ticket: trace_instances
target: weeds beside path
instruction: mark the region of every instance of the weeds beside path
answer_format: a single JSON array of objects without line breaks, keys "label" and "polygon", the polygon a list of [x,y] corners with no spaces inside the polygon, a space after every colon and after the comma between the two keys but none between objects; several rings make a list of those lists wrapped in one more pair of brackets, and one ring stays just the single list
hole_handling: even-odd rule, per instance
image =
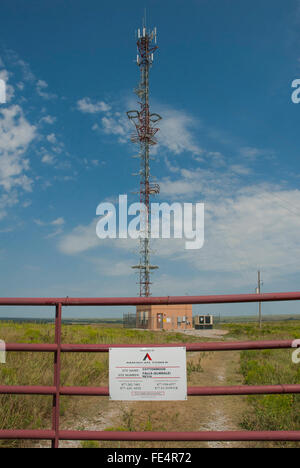
[{"label": "weeds beside path", "polygon": [[[267,395],[251,396],[247,397],[248,408],[241,421],[242,428],[246,430],[266,431],[290,430],[295,431],[300,430],[300,395]],[[291,357],[292,350],[267,350],[255,351],[242,351],[240,371],[243,378],[243,383],[247,385],[265,385],[300,384],[300,365],[294,364]],[[296,339],[300,337],[300,322],[294,321],[277,323],[264,323],[261,330],[254,324],[231,324],[224,327],[230,333],[229,338],[243,340],[247,339],[256,340]],[[300,443],[274,442],[264,442],[251,444],[255,447],[300,447]]]}]

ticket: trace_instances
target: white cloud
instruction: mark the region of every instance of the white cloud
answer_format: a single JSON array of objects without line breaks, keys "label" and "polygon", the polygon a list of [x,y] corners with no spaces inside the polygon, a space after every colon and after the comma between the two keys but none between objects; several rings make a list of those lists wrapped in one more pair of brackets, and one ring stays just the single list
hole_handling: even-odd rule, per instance
[{"label": "white cloud", "polygon": [[[62,141],[58,141],[58,139],[54,132],[48,135],[46,137],[47,142],[51,144],[51,152],[57,154],[55,155],[61,154],[64,150],[64,144]],[[49,164],[53,164],[56,161],[54,156],[48,154],[48,150],[44,147],[40,150],[45,153],[44,158],[43,156],[42,161]],[[67,166],[66,165],[70,163],[66,161],[60,161],[60,165],[56,167],[62,168]]]},{"label": "white cloud", "polygon": [[38,80],[37,85],[37,87],[44,89],[46,89],[48,86],[47,82],[46,82],[43,80]]},{"label": "white cloud", "polygon": [[42,158],[42,162],[49,165],[53,165],[55,162],[55,157],[54,159],[53,155],[45,154]]},{"label": "white cloud", "polygon": [[66,254],[72,255],[80,253],[95,247],[99,245],[100,241],[96,234],[96,226],[97,220],[93,220],[88,226],[80,225],[74,228],[72,232],[64,236],[60,241],[58,247],[60,251]]},{"label": "white cloud", "polygon": [[48,142],[52,144],[56,144],[57,140],[55,135],[56,134],[52,133],[48,135],[47,136],[46,138]]},{"label": "white cloud", "polygon": [[267,271],[270,279],[300,272],[300,268],[298,260],[300,253],[299,239],[300,221],[300,190],[280,190],[276,187],[253,186],[248,188],[244,188],[224,197],[209,201],[205,205],[205,243],[202,249],[198,251],[184,251],[183,241],[179,240],[166,241],[162,240],[154,241],[153,246],[159,257],[166,258],[188,264],[203,272],[222,273],[227,275],[236,286],[249,282],[249,275],[254,278],[257,268],[262,268]]},{"label": "white cloud", "polygon": [[177,198],[182,196],[182,195],[186,196],[190,196],[194,197],[196,193],[201,194],[201,184],[196,180],[190,181],[186,178],[175,180],[170,179],[172,178],[164,178],[160,183],[160,191],[161,195],[165,195]]},{"label": "white cloud", "polygon": [[23,79],[28,82],[32,82],[35,81],[35,77],[28,63],[21,59],[18,59],[18,57],[16,53],[12,51],[10,51],[10,56],[11,56],[16,59],[16,65],[20,66],[22,70],[23,74]]},{"label": "white cloud", "polygon": [[159,180],[160,188],[160,192],[162,196],[173,199],[182,200],[186,202],[192,201],[196,198],[202,201],[208,197],[211,198],[215,198],[219,196],[225,196],[232,193],[232,191],[238,187],[240,182],[238,178],[230,171],[219,172],[215,170],[198,168],[194,169],[188,169],[178,168],[175,177],[166,177]]},{"label": "white cloud", "polygon": [[[157,136],[158,144],[156,148],[164,148],[174,154],[178,155],[187,151],[199,156],[203,152],[196,140],[194,131],[200,123],[194,117],[185,112],[163,106],[157,105],[158,113],[162,115],[162,120],[158,122],[157,126],[161,129]],[[101,120],[102,128],[104,133],[118,136],[119,143],[129,143],[131,134],[135,133],[135,128],[126,116],[126,109],[124,108],[122,112],[117,111],[113,112],[112,107],[101,100],[93,104],[90,98],[83,98],[77,102],[77,107],[81,112],[93,114],[101,112],[105,113]],[[96,131],[100,128],[98,123],[95,123],[91,128]],[[158,151],[153,149],[152,154]],[[127,103],[130,108],[131,103]]]},{"label": "white cloud", "polygon": [[[241,188],[236,184],[230,185],[226,175],[223,182],[221,175],[215,178],[211,175],[210,179],[203,187],[203,193],[208,194],[205,206],[205,242],[202,249],[194,251],[184,250],[185,239],[152,240],[152,246],[155,252],[154,263],[171,262],[179,262],[186,275],[195,274],[195,270],[204,275],[213,275],[220,281],[221,275],[226,275],[226,286],[234,284],[235,288],[251,284],[254,280],[258,267],[268,272],[269,282],[293,274],[300,273],[300,266],[298,260],[300,253],[299,239],[300,223],[300,190],[289,190],[270,185],[256,185]],[[136,258],[138,242],[131,239],[109,239],[100,241],[95,233],[97,219],[88,225],[77,227],[60,239],[58,247],[61,252],[72,256],[98,247],[104,252],[110,251],[111,258],[118,257],[117,251],[130,255],[131,259],[122,263],[120,270],[128,273],[132,259]],[[182,179],[176,183],[171,193],[181,191],[189,194],[191,187],[198,195],[199,191],[197,184],[200,172],[195,176],[192,171],[181,170]],[[109,275],[113,275],[113,267],[118,261],[110,265],[103,261],[99,263],[104,272],[108,267]],[[213,282],[209,283],[213,290]]]},{"label": "white cloud", "polygon": [[252,147],[246,146],[248,147],[244,147],[240,148],[240,152],[241,156],[248,160],[253,161],[259,158],[260,157],[273,157],[273,152],[268,150]]},{"label": "white cloud", "polygon": [[6,88],[6,102],[8,103],[13,99],[15,94],[14,88],[10,83],[9,85],[9,81],[11,74],[5,69],[0,71],[0,79],[1,79],[5,82]]},{"label": "white cloud", "polygon": [[[107,239],[103,240],[98,238],[96,232],[96,225],[100,218],[95,218],[89,225],[80,225],[74,228],[70,233],[63,236],[58,243],[58,249],[63,253],[70,255],[76,255],[89,250],[94,249],[97,247],[105,249],[105,251],[109,248],[116,248],[125,251],[134,251],[137,245],[136,240],[128,239]],[[113,199],[107,199],[106,201],[113,203],[117,201]]]},{"label": "white cloud", "polygon": [[40,119],[41,124],[42,123],[52,124],[55,123],[56,119],[57,118],[50,115],[47,115],[45,116]]},{"label": "white cloud", "polygon": [[21,107],[17,105],[10,106],[12,107],[1,109],[0,107],[0,151],[8,151],[10,152],[23,150],[27,148],[34,138],[36,134],[36,127],[29,124],[25,117]]},{"label": "white cloud", "polygon": [[92,103],[91,99],[87,97],[78,100],[77,105],[78,110],[84,113],[96,114],[97,113],[102,112],[106,112],[110,110],[110,106],[106,103],[103,101],[98,101],[94,103]]},{"label": "white cloud", "polygon": [[[44,104],[37,109],[32,102],[26,114],[23,105],[27,101],[22,92],[26,85],[31,92],[36,91],[44,100],[56,97],[48,91],[48,84],[42,80],[37,80],[27,63],[20,59],[14,51],[4,50],[8,69],[1,68],[4,63],[0,64],[0,78],[5,80],[7,89],[7,104],[0,107],[0,218],[7,213],[9,206],[11,207],[20,200],[20,206],[22,206],[21,191],[32,191],[33,180],[38,181],[38,161],[34,159],[36,154],[40,155],[39,164],[55,164],[57,154],[62,153],[64,146],[51,131],[43,132],[43,126],[54,123],[56,118],[49,114]],[[27,115],[34,115],[36,125]],[[9,198],[4,195],[9,194],[14,203],[9,203]],[[35,177],[32,176],[31,166],[34,166]]]},{"label": "white cloud", "polygon": [[43,226],[47,224],[47,223],[44,222],[38,219],[36,219],[34,220],[35,224],[37,224],[39,226]]},{"label": "white cloud", "polygon": [[36,86],[36,90],[38,95],[44,99],[48,100],[57,98],[57,95],[52,93],[47,92],[48,86],[47,82],[43,80],[38,80]]},{"label": "white cloud", "polygon": [[194,133],[195,128],[198,124],[194,118],[185,112],[167,108],[158,108],[163,118],[158,124],[160,131],[158,134],[158,146],[163,147],[177,155],[181,154],[187,151],[196,155],[201,155],[203,151],[196,141]]},{"label": "white cloud", "polygon": [[[152,150],[153,155],[156,153],[162,148],[176,155],[179,155],[185,152],[189,152],[196,156],[200,156],[203,152],[196,140],[194,131],[199,123],[191,116],[185,112],[170,108],[157,105],[158,113],[162,116],[162,120],[157,123],[157,127],[161,130],[156,134],[157,144]],[[127,139],[123,138],[122,142],[128,141],[130,134],[135,131],[133,126],[128,127],[128,120],[122,116],[120,117],[112,116],[105,120],[102,118],[102,123],[107,134],[108,133],[117,134],[123,137],[127,134]]]},{"label": "white cloud", "polygon": [[16,186],[20,186],[25,190],[30,190],[31,184],[31,180],[24,174],[29,168],[29,161],[24,156],[30,144],[35,138],[37,134],[36,127],[30,124],[25,117],[21,107],[16,104],[8,108],[0,109],[0,183],[7,192]]},{"label": "white cloud", "polygon": [[46,222],[39,219],[35,219],[34,221],[36,225],[43,227],[55,227],[54,231],[49,232],[45,237],[47,239],[55,237],[63,233],[63,226],[65,223],[65,221],[63,217],[58,217],[60,218],[57,218],[52,221],[46,221]]},{"label": "white cloud", "polygon": [[17,192],[18,191],[14,190],[7,193],[3,193],[0,197],[0,220],[4,218],[7,214],[7,210],[18,204],[19,201]]},{"label": "white cloud", "polygon": [[[198,259],[190,259],[197,262],[199,268],[211,270],[228,272],[239,269],[251,271],[255,271],[258,266],[262,266],[275,274],[285,274],[299,272],[300,268],[295,261],[299,256],[300,252],[299,240],[300,218],[300,212],[298,208],[298,215],[291,212],[292,207],[300,207],[300,190],[267,190],[263,187],[255,186],[248,189],[242,189],[234,196],[228,197],[207,205],[206,242],[203,252],[199,252]],[[278,201],[278,196],[280,200],[284,199],[285,205]]]},{"label": "white cloud", "polygon": [[125,115],[115,114],[111,116],[105,116],[101,119],[102,127],[104,133],[109,134],[115,135],[119,137],[118,140],[119,143],[128,143],[132,132],[132,127],[128,119]]},{"label": "white cloud", "polygon": [[115,261],[111,259],[110,260],[102,259],[96,259],[94,258],[90,260],[96,267],[99,273],[105,276],[114,277],[121,277],[123,278],[127,276],[133,276],[135,273],[131,266],[130,262],[122,261]]},{"label": "white cloud", "polygon": [[[206,157],[207,157],[214,167],[222,167],[226,165],[226,160],[223,154],[219,152],[211,152],[211,151],[206,153]],[[196,158],[195,158],[196,160],[198,159]],[[203,161],[198,161],[201,162]]]},{"label": "white cloud", "polygon": [[60,228],[59,228],[54,231],[50,233],[46,236],[44,237],[47,239],[49,239],[57,236],[61,234],[64,231]]},{"label": "white cloud", "polygon": [[101,161],[96,159],[93,159],[89,160],[88,158],[84,158],[83,157],[82,162],[87,170],[88,169],[89,169],[106,165],[106,163],[105,161]]},{"label": "white cloud", "polygon": [[237,164],[234,164],[230,166],[230,170],[235,173],[241,175],[248,175],[252,172],[251,169],[245,166]]},{"label": "white cloud", "polygon": [[60,217],[51,222],[52,225],[56,226],[60,226],[64,224],[65,222],[64,218],[62,217]]}]

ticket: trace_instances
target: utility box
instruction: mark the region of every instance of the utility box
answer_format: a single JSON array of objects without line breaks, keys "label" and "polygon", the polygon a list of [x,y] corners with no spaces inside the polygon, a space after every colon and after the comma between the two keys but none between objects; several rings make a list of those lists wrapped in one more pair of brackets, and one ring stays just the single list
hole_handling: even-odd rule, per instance
[{"label": "utility box", "polygon": [[213,317],[212,315],[199,315],[195,317],[195,329],[213,329],[214,322]]}]

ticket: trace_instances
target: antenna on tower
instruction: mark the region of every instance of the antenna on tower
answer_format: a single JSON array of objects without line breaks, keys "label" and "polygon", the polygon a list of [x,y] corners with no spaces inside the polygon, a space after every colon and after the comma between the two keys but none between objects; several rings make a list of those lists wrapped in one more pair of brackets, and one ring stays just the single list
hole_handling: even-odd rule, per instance
[{"label": "antenna on tower", "polygon": [[140,201],[145,208],[141,214],[140,259],[139,264],[132,267],[139,271],[139,275],[140,297],[146,297],[150,296],[151,272],[159,267],[150,264],[150,241],[151,229],[150,225],[151,205],[150,200],[151,196],[159,193],[160,189],[158,183],[153,183],[150,174],[150,148],[157,143],[155,136],[158,131],[157,122],[161,120],[161,116],[155,113],[150,113],[149,96],[149,74],[151,66],[153,62],[155,52],[158,48],[156,44],[157,32],[156,28],[152,31],[147,32],[146,25],[146,7],[145,9],[142,30],[138,29],[137,48],[138,46],[137,64],[140,70],[140,82],[135,92],[138,97],[140,106],[139,110],[132,110],[127,113],[128,118],[132,121],[135,127],[135,131],[131,137],[131,141],[139,145],[140,171],[137,175],[140,175]]}]

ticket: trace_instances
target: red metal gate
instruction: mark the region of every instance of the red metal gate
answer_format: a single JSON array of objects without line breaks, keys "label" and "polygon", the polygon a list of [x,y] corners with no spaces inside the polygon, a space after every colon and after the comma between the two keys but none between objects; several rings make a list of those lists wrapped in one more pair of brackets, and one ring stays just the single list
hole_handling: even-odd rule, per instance
[{"label": "red metal gate", "polygon": [[[300,441],[300,431],[242,431],[178,432],[134,432],[80,431],[60,430],[60,396],[65,395],[92,396],[109,396],[109,387],[62,387],[60,383],[61,361],[61,353],[86,352],[93,353],[108,352],[110,347],[139,347],[184,346],[188,352],[205,351],[225,351],[275,349],[291,349],[293,340],[277,341],[217,342],[171,344],[113,345],[63,344],[61,340],[62,306],[133,306],[137,305],[200,304],[235,303],[300,300],[300,292],[283,293],[233,295],[136,298],[0,298],[0,306],[54,306],[56,311],[55,322],[55,344],[32,344],[6,343],[7,352],[41,352],[54,353],[54,381],[53,386],[0,386],[0,394],[47,395],[53,395],[52,430],[0,430],[0,439],[14,439],[51,440],[53,448],[59,448],[59,440],[136,441]],[[271,394],[293,394],[300,393],[300,385],[270,385],[266,386],[227,386],[205,387],[188,387],[188,396]]]}]

